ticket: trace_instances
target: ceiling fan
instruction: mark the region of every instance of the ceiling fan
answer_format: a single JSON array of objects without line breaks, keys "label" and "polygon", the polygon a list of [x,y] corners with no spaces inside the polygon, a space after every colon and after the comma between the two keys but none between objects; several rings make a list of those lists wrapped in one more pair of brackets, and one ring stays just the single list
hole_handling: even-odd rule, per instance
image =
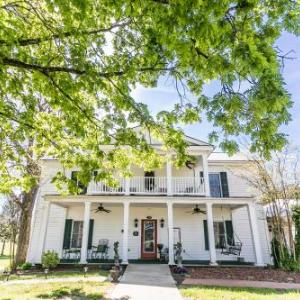
[{"label": "ceiling fan", "polygon": [[109,213],[112,211],[108,209],[106,209],[104,208],[102,203],[100,203],[98,207],[95,209],[94,208],[95,213],[101,212],[100,213],[102,212]]},{"label": "ceiling fan", "polygon": [[200,205],[194,205],[196,206],[192,209],[194,210],[188,211],[186,213],[196,214],[203,213],[201,214],[206,214],[206,211],[200,209],[199,206]]}]

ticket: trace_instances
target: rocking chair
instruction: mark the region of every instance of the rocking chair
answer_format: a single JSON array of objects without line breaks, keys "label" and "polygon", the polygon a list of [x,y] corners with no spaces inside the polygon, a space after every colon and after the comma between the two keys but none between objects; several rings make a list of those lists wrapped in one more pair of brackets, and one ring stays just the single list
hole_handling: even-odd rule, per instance
[{"label": "rocking chair", "polygon": [[98,259],[107,260],[108,258],[108,250],[109,248],[108,243],[108,239],[100,239],[97,246],[92,246],[92,255],[91,253],[92,259]]}]

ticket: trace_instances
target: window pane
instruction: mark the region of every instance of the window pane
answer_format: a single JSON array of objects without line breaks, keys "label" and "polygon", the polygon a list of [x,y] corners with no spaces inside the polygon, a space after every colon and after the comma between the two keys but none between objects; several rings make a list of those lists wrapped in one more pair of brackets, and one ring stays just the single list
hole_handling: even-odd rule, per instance
[{"label": "window pane", "polygon": [[211,197],[221,197],[221,190],[220,179],[219,174],[209,174],[209,181]]},{"label": "window pane", "polygon": [[225,229],[224,222],[214,222],[214,226],[215,240],[215,247],[217,248],[221,248],[225,246],[226,245],[225,240]]},{"label": "window pane", "polygon": [[80,248],[82,244],[82,240],[83,226],[83,221],[74,221],[73,226],[71,242],[71,247],[74,248]]}]

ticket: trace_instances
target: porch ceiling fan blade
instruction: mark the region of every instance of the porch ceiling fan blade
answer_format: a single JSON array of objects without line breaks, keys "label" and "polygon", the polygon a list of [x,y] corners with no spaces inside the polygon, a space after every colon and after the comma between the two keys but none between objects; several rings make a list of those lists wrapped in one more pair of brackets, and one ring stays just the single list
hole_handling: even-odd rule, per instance
[{"label": "porch ceiling fan blade", "polygon": [[98,213],[102,212],[109,213],[112,211],[108,209],[106,209],[104,208],[102,203],[100,204],[99,205],[94,211],[97,213],[100,212]]}]

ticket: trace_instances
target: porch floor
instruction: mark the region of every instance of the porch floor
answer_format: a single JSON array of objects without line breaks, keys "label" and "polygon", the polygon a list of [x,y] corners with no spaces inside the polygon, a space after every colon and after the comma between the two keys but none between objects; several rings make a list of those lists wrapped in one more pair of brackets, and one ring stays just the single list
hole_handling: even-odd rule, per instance
[{"label": "porch floor", "polygon": [[[254,266],[254,263],[250,262],[241,262],[233,260],[219,260],[218,262],[217,260],[218,266]],[[183,265],[186,266],[210,266],[210,261],[208,260],[183,260]],[[163,262],[158,260],[153,260],[135,259],[131,259],[130,261],[129,259],[129,264],[150,264],[148,265],[155,264],[168,264],[167,262]],[[87,260],[87,264],[99,264],[101,265],[114,264],[114,260],[112,259],[89,259],[91,260]],[[67,259],[61,259],[59,264],[77,264],[81,262],[77,260]],[[122,264],[122,262],[120,259],[120,263]]]}]

